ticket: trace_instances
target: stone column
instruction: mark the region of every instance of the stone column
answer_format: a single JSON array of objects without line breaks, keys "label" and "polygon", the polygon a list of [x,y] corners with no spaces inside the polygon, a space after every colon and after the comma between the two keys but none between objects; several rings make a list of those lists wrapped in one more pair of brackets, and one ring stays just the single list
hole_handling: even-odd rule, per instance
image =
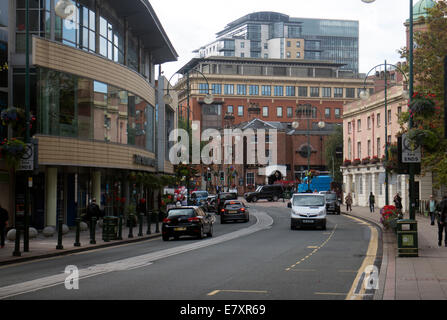
[{"label": "stone column", "polygon": [[46,226],[51,226],[56,227],[57,223],[57,182],[58,172],[57,168],[47,168],[46,173],[45,185],[46,189],[46,217],[45,222]]},{"label": "stone column", "polygon": [[368,183],[367,179],[368,175],[367,173],[362,173],[362,185],[363,195],[362,206],[368,207],[369,206],[368,201],[369,197],[368,196]]},{"label": "stone column", "polygon": [[357,181],[356,180],[356,175],[354,174],[352,174],[352,181],[353,187],[351,191],[352,201],[353,199],[352,204],[353,206],[357,206],[358,204],[358,196],[357,191],[358,189],[356,185]]}]

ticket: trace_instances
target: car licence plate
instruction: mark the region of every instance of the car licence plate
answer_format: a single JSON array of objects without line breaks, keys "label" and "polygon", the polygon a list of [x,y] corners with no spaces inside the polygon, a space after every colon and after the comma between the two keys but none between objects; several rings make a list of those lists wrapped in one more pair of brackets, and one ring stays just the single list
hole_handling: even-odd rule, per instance
[{"label": "car licence plate", "polygon": [[301,222],[309,224],[313,224],[314,222],[314,220],[304,220]]},{"label": "car licence plate", "polygon": [[230,214],[236,214],[238,212],[236,211],[229,211]]},{"label": "car licence plate", "polygon": [[186,231],[186,227],[177,227],[179,228],[175,228],[174,231]]}]

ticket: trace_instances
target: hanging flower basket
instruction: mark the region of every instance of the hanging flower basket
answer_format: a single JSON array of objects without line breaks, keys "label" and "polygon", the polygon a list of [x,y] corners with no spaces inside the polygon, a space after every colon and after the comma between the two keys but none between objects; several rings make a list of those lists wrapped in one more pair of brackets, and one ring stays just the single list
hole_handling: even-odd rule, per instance
[{"label": "hanging flower basket", "polygon": [[421,146],[430,151],[434,150],[438,147],[439,143],[439,139],[437,135],[432,131],[423,129],[414,128],[408,131],[410,141],[412,141],[415,145],[416,146]]},{"label": "hanging flower basket", "polygon": [[13,138],[11,139],[4,139],[0,146],[0,157],[5,159],[8,166],[16,169],[18,165],[24,154],[26,150],[26,144],[20,139]]},{"label": "hanging flower basket", "polygon": [[[9,108],[4,110],[0,114],[0,124],[7,127],[7,126],[11,125],[12,129],[16,131],[19,137],[25,132],[26,126],[26,121],[25,112],[23,109],[12,107]],[[37,118],[31,114],[30,117],[30,130],[32,127],[33,123]]]},{"label": "hanging flower basket", "polygon": [[410,113],[415,115],[419,115],[423,117],[429,117],[433,116],[436,110],[435,109],[435,102],[431,99],[436,96],[432,94],[424,95],[420,93],[416,92],[413,96],[413,98],[410,104],[409,105]]}]

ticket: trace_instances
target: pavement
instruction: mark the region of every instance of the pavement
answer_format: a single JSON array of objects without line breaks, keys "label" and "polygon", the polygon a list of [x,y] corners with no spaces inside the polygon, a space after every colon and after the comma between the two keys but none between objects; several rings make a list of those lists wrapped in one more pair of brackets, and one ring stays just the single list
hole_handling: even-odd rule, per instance
[{"label": "pavement", "polygon": [[[418,228],[419,257],[398,257],[397,250],[397,236],[393,231],[384,230],[380,222],[380,210],[376,208],[375,212],[371,213],[368,207],[353,207],[351,212],[345,213],[342,206],[342,213],[350,215],[367,220],[375,224],[382,230],[383,254],[379,277],[379,287],[374,297],[377,300],[447,300],[447,246],[438,247],[438,228],[436,223],[431,227],[429,217],[417,214]],[[80,239],[81,247],[74,247],[75,231],[71,230],[64,236],[62,244],[64,248],[60,250],[56,249],[57,243],[57,234],[49,239],[40,234],[35,239],[30,239],[29,252],[23,252],[23,238],[21,242],[21,257],[12,256],[15,246],[14,241],[7,240],[4,248],[0,249],[0,266],[61,255],[65,255],[83,251],[141,241],[160,236],[160,233],[156,233],[156,225],[151,223],[151,234],[147,236],[147,225],[143,224],[143,236],[138,236],[139,226],[133,228],[133,238],[129,238],[129,229],[123,225],[123,240],[117,240],[108,242],[102,241],[102,229],[98,226],[96,230],[96,244],[90,244],[90,236],[89,231],[82,232]],[[274,203],[270,202],[259,202],[260,205],[271,206],[279,205],[283,202]]]},{"label": "pavement", "polygon": [[12,256],[15,249],[15,241],[6,240],[4,248],[0,248],[0,266],[24,262],[27,261],[52,257],[63,255],[67,255],[79,252],[120,245],[128,243],[145,241],[152,238],[161,236],[161,223],[160,221],[158,234],[155,223],[151,223],[150,234],[147,234],[148,228],[145,222],[142,229],[143,235],[138,237],[139,231],[139,225],[132,229],[132,233],[133,237],[129,237],[129,228],[123,225],[122,236],[123,240],[116,240],[105,242],[102,238],[102,228],[98,223],[96,227],[95,238],[96,244],[90,244],[90,230],[80,232],[80,247],[74,246],[76,235],[75,229],[71,228],[67,234],[63,235],[62,242],[63,249],[56,249],[58,242],[57,232],[53,237],[45,237],[40,231],[36,238],[30,239],[29,244],[29,252],[24,252],[23,243],[23,234],[20,243],[20,256]]}]

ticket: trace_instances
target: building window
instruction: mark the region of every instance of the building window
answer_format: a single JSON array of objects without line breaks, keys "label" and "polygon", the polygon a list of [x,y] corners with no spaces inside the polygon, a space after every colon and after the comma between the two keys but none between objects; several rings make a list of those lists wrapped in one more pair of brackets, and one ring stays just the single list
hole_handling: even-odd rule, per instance
[{"label": "building window", "polygon": [[268,117],[268,115],[269,111],[268,113],[269,108],[268,106],[264,106],[262,110],[262,116],[264,117]]},{"label": "building window", "polygon": [[252,95],[259,95],[259,86],[257,85],[250,85],[249,88],[249,94]]},{"label": "building window", "polygon": [[245,48],[245,43],[243,42],[241,42],[240,45],[241,48]]},{"label": "building window", "polygon": [[291,41],[287,41],[287,47],[291,47]]},{"label": "building window", "polygon": [[209,92],[208,88],[208,84],[206,83],[199,83],[199,93],[202,94],[208,94]]},{"label": "building window", "polygon": [[319,87],[311,87],[310,89],[310,93],[311,97],[317,97],[321,96],[319,94]]},{"label": "building window", "polygon": [[254,185],[255,183],[255,176],[253,172],[247,172],[246,181],[246,185]]},{"label": "building window", "polygon": [[282,118],[283,116],[283,108],[281,107],[277,107],[277,116],[278,118]]},{"label": "building window", "polygon": [[233,114],[234,112],[234,107],[230,105],[227,107],[227,113]]},{"label": "building window", "polygon": [[381,120],[380,113],[378,113],[376,117],[377,125],[378,129],[379,128],[381,124],[380,125]]},{"label": "building window", "polygon": [[387,142],[389,146],[391,143],[392,137],[393,136],[389,135],[388,136]]},{"label": "building window", "polygon": [[234,95],[234,85],[232,84],[225,84],[224,87],[224,94],[227,95]]},{"label": "building window", "polygon": [[332,91],[330,87],[323,87],[322,90],[322,96],[325,97],[331,97],[332,95],[332,93],[331,95]]},{"label": "building window", "polygon": [[274,95],[277,96],[284,96],[283,92],[284,88],[283,86],[275,86],[274,89]]},{"label": "building window", "polygon": [[246,89],[246,85],[240,84],[238,84],[237,87],[237,94],[240,95],[246,95],[247,90]]},{"label": "building window", "polygon": [[348,159],[351,160],[352,160],[352,146],[351,139],[348,139]]},{"label": "building window", "polygon": [[241,116],[241,118],[244,114],[244,106],[238,106],[238,116]]},{"label": "building window", "polygon": [[334,98],[343,98],[343,88],[334,88]]},{"label": "building window", "polygon": [[399,106],[397,110],[398,117],[399,116],[400,116],[402,112],[402,107]]},{"label": "building window", "polygon": [[361,156],[361,142],[358,142],[357,145],[357,157],[358,159],[362,159]]},{"label": "building window", "polygon": [[341,117],[341,109],[337,108],[335,110],[335,117],[336,119],[340,119]]},{"label": "building window", "polygon": [[377,151],[377,157],[380,158],[381,156],[381,139],[379,138],[377,138],[377,147],[376,145]]},{"label": "building window", "polygon": [[388,124],[391,124],[392,120],[392,114],[391,110],[386,111],[388,112]]},{"label": "building window", "polygon": [[245,53],[240,53],[240,57],[243,58],[245,57]]},{"label": "building window", "polygon": [[291,58],[291,54],[288,50],[286,54],[287,56],[287,58]]},{"label": "building window", "polygon": [[286,86],[286,96],[295,96],[295,87],[293,86]]},{"label": "building window", "polygon": [[299,48],[301,47],[301,42],[299,41],[296,42],[296,47]]},{"label": "building window", "polygon": [[350,134],[352,130],[352,127],[351,122],[348,122],[348,134]]},{"label": "building window", "polygon": [[268,49],[268,43],[264,43],[264,49]]},{"label": "building window", "polygon": [[291,107],[287,107],[287,118],[292,118],[293,116],[293,108]]},{"label": "building window", "polygon": [[301,97],[307,97],[308,95],[308,87],[300,87],[302,86],[298,87],[298,95]]},{"label": "building window", "polygon": [[370,130],[371,128],[371,119],[370,115],[367,119],[367,129]]},{"label": "building window", "polygon": [[325,118],[327,119],[331,118],[331,109],[329,108],[325,108]]},{"label": "building window", "polygon": [[266,52],[264,55],[265,60],[266,59],[268,59],[268,54]]},{"label": "building window", "polygon": [[220,84],[212,84],[212,93],[215,94],[221,94],[222,92],[222,85]]},{"label": "building window", "polygon": [[369,158],[371,155],[371,140],[368,140],[367,147],[368,151],[367,149],[367,154]]},{"label": "building window", "polygon": [[346,97],[349,98],[355,98],[355,88],[346,88]]},{"label": "building window", "polygon": [[271,96],[271,86],[265,85],[263,85],[262,88],[262,95],[265,96]]},{"label": "building window", "polygon": [[360,118],[357,122],[357,131],[360,132],[361,132],[361,120]]},{"label": "building window", "polygon": [[296,58],[301,58],[301,52],[297,52],[296,54]]}]

